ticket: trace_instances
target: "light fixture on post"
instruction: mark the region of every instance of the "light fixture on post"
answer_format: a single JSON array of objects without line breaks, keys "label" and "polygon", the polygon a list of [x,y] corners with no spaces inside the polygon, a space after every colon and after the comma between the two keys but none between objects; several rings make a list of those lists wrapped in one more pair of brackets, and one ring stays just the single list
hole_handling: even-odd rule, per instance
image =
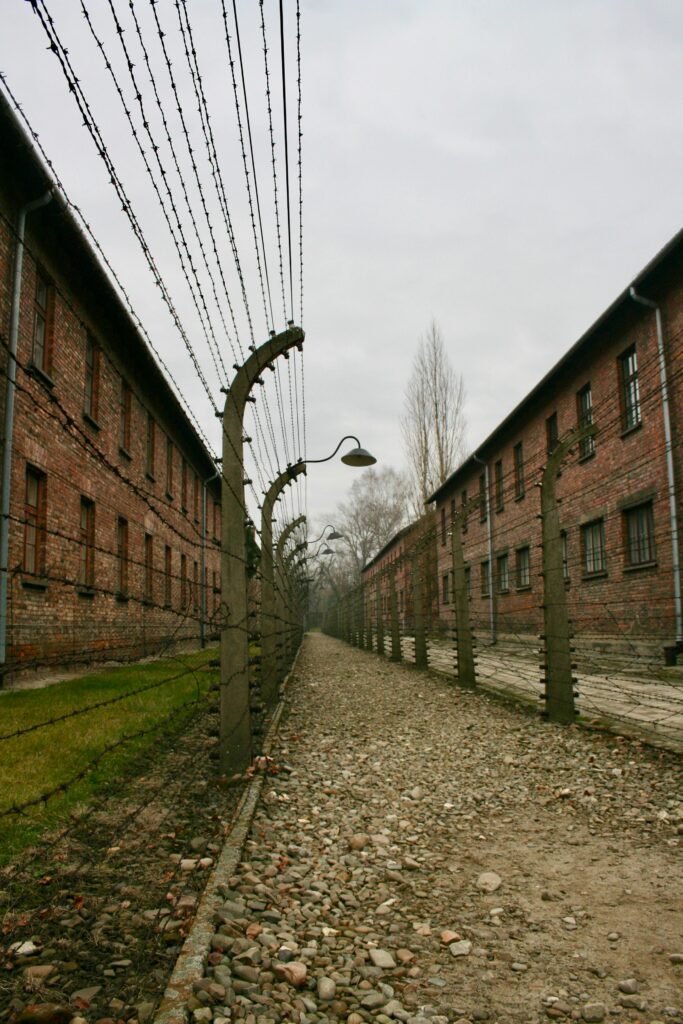
[{"label": "light fixture on post", "polygon": [[356,442],[356,447],[348,451],[341,457],[341,461],[350,466],[357,468],[365,468],[375,464],[377,460],[372,454],[361,446],[358,438],[353,435],[346,435],[339,443],[330,456],[322,459],[306,459],[307,464],[317,464],[329,461],[336,455],[344,441],[348,440],[352,440]]}]

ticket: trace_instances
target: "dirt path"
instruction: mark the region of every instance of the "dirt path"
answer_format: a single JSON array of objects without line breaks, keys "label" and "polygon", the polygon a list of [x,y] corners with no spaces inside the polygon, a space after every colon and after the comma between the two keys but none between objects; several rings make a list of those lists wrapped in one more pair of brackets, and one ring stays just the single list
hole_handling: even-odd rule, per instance
[{"label": "dirt path", "polygon": [[231,880],[207,975],[190,1005],[196,1024],[245,1018],[247,1024],[339,1020],[444,1024],[448,1021],[534,1022],[553,1019],[683,1022],[683,907],[681,879],[683,816],[680,763],[676,756],[601,734],[552,726],[484,694],[462,692],[437,677],[360,652],[327,637],[312,635],[305,640],[275,756],[282,770],[266,788],[238,874]]}]

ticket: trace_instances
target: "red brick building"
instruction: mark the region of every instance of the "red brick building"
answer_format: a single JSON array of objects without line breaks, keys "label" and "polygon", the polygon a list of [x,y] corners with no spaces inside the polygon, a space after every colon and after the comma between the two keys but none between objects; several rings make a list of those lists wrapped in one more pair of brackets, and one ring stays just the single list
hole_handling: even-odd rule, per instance
[{"label": "red brick building", "polygon": [[389,572],[393,566],[400,628],[405,632],[411,632],[414,620],[414,567],[413,554],[417,551],[422,589],[425,620],[428,631],[439,631],[440,607],[435,585],[437,564],[435,521],[434,513],[428,512],[425,516],[403,528],[366,564],[361,573],[370,621],[374,622],[376,595],[374,581],[379,575],[382,612],[386,630],[390,629],[390,593]]},{"label": "red brick building", "polygon": [[[539,481],[549,453],[572,428],[592,422],[598,427],[595,439],[585,438],[565,460],[557,486],[568,610],[577,635],[615,638],[626,644],[650,640],[655,648],[682,639],[679,596],[680,530],[675,544],[675,523],[681,507],[683,395],[683,231],[660,252],[565,355],[430,498],[437,516],[437,546],[441,617],[452,617],[450,524],[454,509],[470,506],[462,528],[472,623],[481,633],[513,636],[541,632],[543,591]],[[672,442],[667,453],[665,432],[665,374]]]},{"label": "red brick building", "polygon": [[[5,673],[17,668],[105,659],[128,660],[182,644],[198,646],[219,610],[220,488],[216,467],[72,213],[60,201],[56,192],[48,203],[27,213],[19,296],[9,514]],[[12,112],[0,96],[0,333],[2,417],[6,417],[19,211],[55,186]]]}]

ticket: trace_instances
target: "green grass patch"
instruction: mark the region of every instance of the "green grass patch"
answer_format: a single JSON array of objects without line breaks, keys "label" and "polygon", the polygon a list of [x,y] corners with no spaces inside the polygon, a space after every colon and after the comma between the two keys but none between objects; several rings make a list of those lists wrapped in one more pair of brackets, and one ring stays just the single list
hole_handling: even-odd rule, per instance
[{"label": "green grass patch", "polygon": [[[162,737],[179,732],[197,710],[197,701],[203,707],[209,688],[219,682],[219,669],[208,669],[208,662],[217,655],[215,648],[151,662],[116,668],[33,690],[9,692],[0,698],[0,865],[10,860],[44,831],[59,826],[73,809],[120,782],[132,770],[141,753],[158,745]],[[29,803],[21,814],[2,812]]]}]

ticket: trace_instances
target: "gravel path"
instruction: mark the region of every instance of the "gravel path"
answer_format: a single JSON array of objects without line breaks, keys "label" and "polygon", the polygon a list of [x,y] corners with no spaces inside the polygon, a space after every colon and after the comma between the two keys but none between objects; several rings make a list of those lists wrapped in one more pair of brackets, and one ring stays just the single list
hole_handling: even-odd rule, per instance
[{"label": "gravel path", "polygon": [[678,757],[608,735],[552,726],[487,694],[460,691],[441,678],[358,651],[326,636],[307,637],[288,698],[288,709],[273,756],[274,761],[239,869],[226,888],[206,974],[189,1006],[196,1024],[245,1018],[245,1024],[330,1021],[424,1024],[565,1020],[683,1022],[683,923],[681,891],[682,800]]}]

